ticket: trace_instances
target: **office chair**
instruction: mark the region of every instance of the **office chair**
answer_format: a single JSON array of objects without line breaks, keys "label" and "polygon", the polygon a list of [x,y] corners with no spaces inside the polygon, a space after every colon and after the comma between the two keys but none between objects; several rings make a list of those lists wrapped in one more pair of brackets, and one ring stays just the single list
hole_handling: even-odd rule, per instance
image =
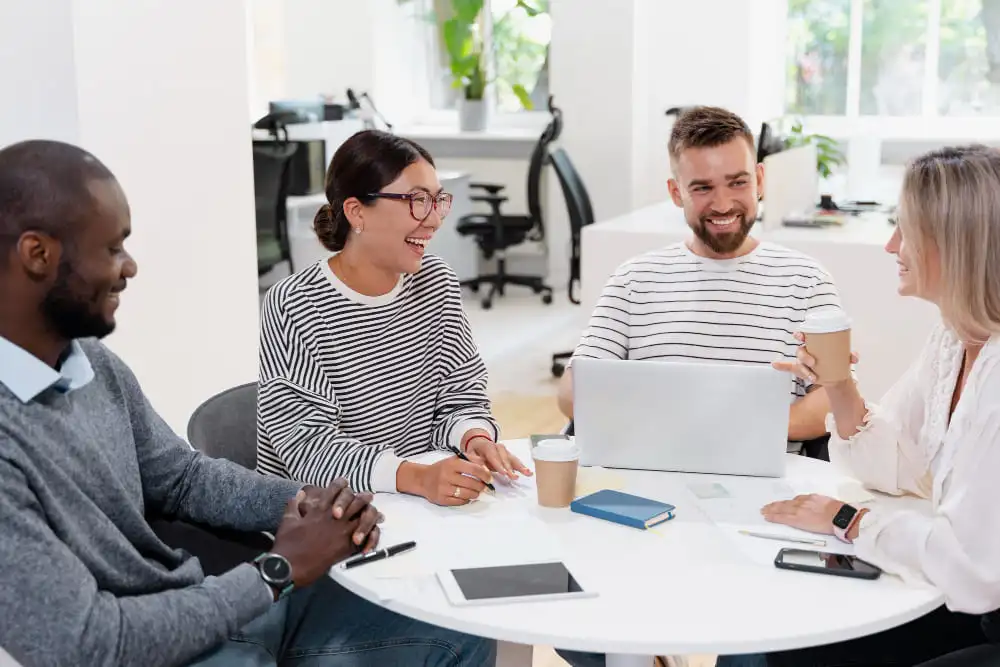
[{"label": "office chair", "polygon": [[[594,223],[594,214],[591,202],[585,186],[581,178],[564,149],[560,148],[553,151],[550,156],[550,161],[559,181],[568,210],[571,234],[570,276],[568,286],[568,295],[571,302],[578,305],[581,301],[576,293],[581,280],[581,235],[583,227]],[[555,377],[560,377],[564,372],[566,363],[572,355],[572,351],[556,353],[552,355],[552,372]]]},{"label": "office chair", "polygon": [[290,271],[294,273],[287,228],[287,211],[286,200],[289,190],[289,176],[292,159],[298,148],[298,144],[289,144],[279,141],[254,141],[253,146],[253,160],[257,240],[258,275],[263,275],[282,262],[288,262]]},{"label": "office chair", "polygon": [[[187,431],[189,443],[196,449],[213,458],[224,458],[253,470],[256,464],[256,428],[257,384],[251,383],[229,389],[209,399],[196,409],[189,421]],[[184,520],[151,514],[147,519],[153,531],[169,546],[185,550],[198,558],[206,575],[217,576],[244,562],[248,562],[261,553],[269,550],[274,541],[265,533],[222,529]]]},{"label": "office chair", "polygon": [[509,199],[501,193],[505,186],[500,184],[480,183],[470,183],[472,189],[485,191],[485,194],[473,195],[470,200],[489,204],[492,210],[489,214],[470,214],[462,217],[455,228],[461,236],[474,236],[484,259],[496,258],[497,272],[462,281],[461,285],[477,293],[481,285],[490,285],[490,290],[482,301],[482,308],[489,309],[496,294],[503,295],[506,284],[530,287],[537,294],[541,294],[543,303],[548,304],[552,303],[552,290],[544,281],[543,277],[509,274],[506,270],[506,252],[508,248],[529,241],[544,241],[544,227],[541,202],[541,177],[548,155],[548,145],[560,135],[562,128],[562,115],[550,95],[548,106],[552,119],[540,136],[532,152],[527,177],[527,191],[528,215],[510,215],[501,213],[501,205]]}]

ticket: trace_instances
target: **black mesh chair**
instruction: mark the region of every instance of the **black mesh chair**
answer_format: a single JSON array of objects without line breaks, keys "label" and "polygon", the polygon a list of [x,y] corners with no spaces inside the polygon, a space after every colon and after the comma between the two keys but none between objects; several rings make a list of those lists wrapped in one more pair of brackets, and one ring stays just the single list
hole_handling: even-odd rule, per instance
[{"label": "black mesh chair", "polygon": [[[571,245],[570,274],[568,286],[568,295],[571,302],[575,304],[581,303],[577,294],[581,277],[581,236],[583,227],[594,222],[593,208],[586,187],[565,150],[560,148],[553,151],[550,156],[550,161],[559,181],[567,206],[571,232]],[[552,374],[558,378],[564,373],[566,363],[571,356],[572,351],[555,353],[552,357]]]},{"label": "black mesh chair", "polygon": [[548,145],[557,139],[562,129],[562,112],[555,107],[550,96],[548,105],[552,119],[540,136],[530,158],[527,180],[527,193],[528,215],[505,215],[501,210],[503,203],[509,199],[501,193],[506,186],[499,184],[471,183],[471,188],[485,192],[471,197],[472,201],[487,203],[491,209],[489,214],[476,213],[463,216],[457,223],[456,230],[461,236],[473,236],[485,260],[496,258],[496,272],[463,281],[461,285],[478,292],[480,286],[489,285],[490,289],[482,301],[483,308],[490,308],[495,295],[503,295],[507,284],[531,288],[537,294],[541,294],[544,304],[552,303],[552,289],[544,281],[543,277],[511,274],[506,272],[506,252],[508,248],[529,241],[543,241],[545,235],[541,201],[541,176],[548,157]]},{"label": "black mesh chair", "polygon": [[290,167],[299,145],[279,141],[253,141],[253,162],[256,218],[258,275],[263,275],[282,262],[287,262],[292,273],[293,271],[287,225],[287,210],[286,199],[288,195]]},{"label": "black mesh chair", "polygon": [[[209,399],[194,412],[188,424],[188,440],[194,448],[213,458],[224,458],[253,470],[256,463],[256,428],[257,384],[251,383],[227,390]],[[272,538],[264,533],[238,531],[213,527],[162,516],[148,516],[147,520],[154,531],[166,545],[184,550],[198,558],[206,575],[217,576],[244,562],[248,562],[273,546]]]}]

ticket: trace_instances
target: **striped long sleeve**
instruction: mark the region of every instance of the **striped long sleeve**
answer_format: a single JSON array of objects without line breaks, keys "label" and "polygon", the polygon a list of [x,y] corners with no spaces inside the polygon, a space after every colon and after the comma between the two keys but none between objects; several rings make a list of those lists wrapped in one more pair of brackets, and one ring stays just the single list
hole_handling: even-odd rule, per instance
[{"label": "striped long sleeve", "polygon": [[323,261],[277,283],[266,296],[262,312],[258,422],[258,470],[321,486],[342,475],[358,490],[395,491],[395,471],[403,458],[460,443],[463,433],[479,427],[498,436],[486,392],[487,374],[463,310],[457,277],[440,259],[427,255],[418,274],[403,277],[390,293],[376,298],[358,294],[338,280]]}]

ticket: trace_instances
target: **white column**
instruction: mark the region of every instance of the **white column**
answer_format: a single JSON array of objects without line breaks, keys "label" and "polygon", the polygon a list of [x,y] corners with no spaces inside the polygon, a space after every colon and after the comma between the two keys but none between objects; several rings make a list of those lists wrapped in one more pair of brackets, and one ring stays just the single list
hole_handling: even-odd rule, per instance
[{"label": "white column", "polygon": [[[71,141],[94,153],[117,175],[130,201],[134,233],[127,246],[139,263],[139,272],[122,299],[117,331],[106,342],[131,365],[154,405],[174,429],[183,433],[193,408],[217,391],[257,378],[258,309],[256,279],[255,217],[248,104],[245,4],[242,0],[175,0],[171,2],[102,0],[7,0],[0,4],[0,53],[6,53],[11,35],[26,49],[16,55],[28,74],[12,81],[9,67],[0,68],[4,102],[0,109],[3,143],[29,137],[54,138]],[[66,104],[58,113],[46,108],[55,98]],[[11,103],[26,96],[34,102],[27,108]]]}]

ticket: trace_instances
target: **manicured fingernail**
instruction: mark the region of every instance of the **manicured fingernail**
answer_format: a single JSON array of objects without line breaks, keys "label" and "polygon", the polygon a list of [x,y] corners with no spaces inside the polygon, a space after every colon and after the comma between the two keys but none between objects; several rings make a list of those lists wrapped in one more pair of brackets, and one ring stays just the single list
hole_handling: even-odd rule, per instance
[{"label": "manicured fingernail", "polygon": [[299,490],[296,495],[296,500],[300,502],[305,499],[306,495],[304,491],[303,490]]}]

